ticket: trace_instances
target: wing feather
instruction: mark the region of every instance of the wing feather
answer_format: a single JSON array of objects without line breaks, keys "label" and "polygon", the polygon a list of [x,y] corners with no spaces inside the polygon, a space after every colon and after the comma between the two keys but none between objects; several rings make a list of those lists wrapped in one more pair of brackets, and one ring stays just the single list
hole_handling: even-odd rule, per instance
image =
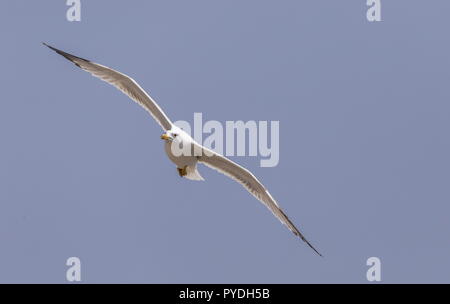
[{"label": "wing feather", "polygon": [[262,203],[285,225],[296,235],[300,237],[303,241],[319,255],[322,256],[311,244],[296,227],[287,216],[264,186],[250,171],[227,158],[204,147],[202,147],[204,152],[197,160],[207,166],[218,171],[223,174],[238,182],[249,192],[254,196]]},{"label": "wing feather", "polygon": [[124,93],[148,111],[164,130],[170,130],[172,126],[172,123],[166,115],[158,105],[144,90],[134,79],[124,74],[107,67],[73,55],[62,51],[44,43],[43,44],[72,62],[77,66],[106,82],[114,86]]}]

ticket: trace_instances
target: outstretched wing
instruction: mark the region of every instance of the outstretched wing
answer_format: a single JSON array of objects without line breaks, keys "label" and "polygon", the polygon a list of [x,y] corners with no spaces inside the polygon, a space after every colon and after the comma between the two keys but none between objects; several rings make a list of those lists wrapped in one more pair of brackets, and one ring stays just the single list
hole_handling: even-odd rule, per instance
[{"label": "outstretched wing", "polygon": [[143,90],[137,82],[130,77],[126,75],[107,67],[90,61],[70,54],[62,51],[44,43],[43,44],[56,52],[72,62],[77,66],[106,82],[114,86],[124,93],[148,111],[164,130],[170,130],[172,126],[172,123],[155,101]]},{"label": "outstretched wing", "polygon": [[295,226],[290,220],[267,190],[251,172],[227,158],[204,147],[202,147],[203,151],[202,155],[198,158],[201,163],[222,173],[240,183],[254,196],[261,202],[285,225],[296,235],[300,237],[310,247],[319,255],[322,256],[310,243]]}]

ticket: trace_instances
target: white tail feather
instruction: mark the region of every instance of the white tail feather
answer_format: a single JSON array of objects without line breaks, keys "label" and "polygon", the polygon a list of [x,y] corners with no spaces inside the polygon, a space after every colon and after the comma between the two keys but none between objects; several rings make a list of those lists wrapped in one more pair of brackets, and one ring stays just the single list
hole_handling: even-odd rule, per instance
[{"label": "white tail feather", "polygon": [[186,169],[187,174],[184,177],[191,180],[203,181],[204,179],[197,170],[197,166],[195,165],[193,166],[187,166]]}]

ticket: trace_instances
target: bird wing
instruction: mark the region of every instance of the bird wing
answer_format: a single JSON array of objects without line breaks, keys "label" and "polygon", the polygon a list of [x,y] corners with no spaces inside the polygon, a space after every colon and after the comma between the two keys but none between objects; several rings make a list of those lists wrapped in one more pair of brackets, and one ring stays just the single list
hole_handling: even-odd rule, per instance
[{"label": "bird wing", "polygon": [[277,203],[268,191],[254,175],[250,171],[227,158],[209,149],[202,147],[203,151],[202,155],[198,157],[198,161],[209,167],[216,170],[238,182],[247,190],[261,202],[285,225],[296,235],[300,237],[310,247],[319,255],[322,256],[311,244],[295,226],[290,220]]},{"label": "bird wing", "polygon": [[137,82],[130,77],[126,75],[107,67],[90,61],[67,53],[53,47],[44,43],[43,44],[72,62],[77,66],[106,82],[114,86],[124,93],[140,105],[151,114],[153,118],[157,121],[164,130],[170,130],[172,126],[172,123],[155,101],[147,94]]}]

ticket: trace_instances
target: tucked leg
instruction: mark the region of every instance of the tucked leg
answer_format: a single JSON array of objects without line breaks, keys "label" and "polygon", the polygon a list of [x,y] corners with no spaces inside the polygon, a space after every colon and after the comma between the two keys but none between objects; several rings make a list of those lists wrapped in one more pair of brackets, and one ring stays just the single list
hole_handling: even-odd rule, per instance
[{"label": "tucked leg", "polygon": [[184,176],[187,175],[187,166],[182,167],[184,168],[177,168],[178,172],[181,178],[182,177]]}]

